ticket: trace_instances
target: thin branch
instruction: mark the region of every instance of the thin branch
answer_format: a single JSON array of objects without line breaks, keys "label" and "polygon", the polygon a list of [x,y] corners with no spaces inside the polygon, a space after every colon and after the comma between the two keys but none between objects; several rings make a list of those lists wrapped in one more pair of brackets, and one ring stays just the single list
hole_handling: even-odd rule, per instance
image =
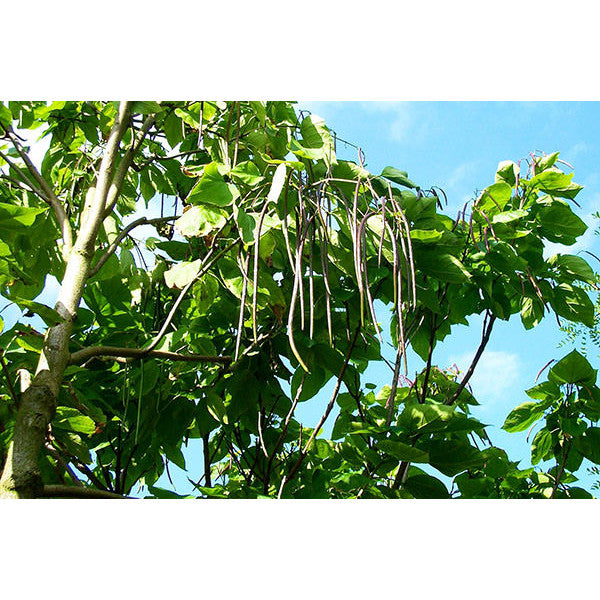
[{"label": "thin branch", "polygon": [[123,229],[109,246],[97,262],[90,270],[89,277],[93,277],[97,273],[116,250],[121,242],[129,233],[133,229],[141,225],[151,225],[171,221],[176,219],[179,217],[175,215],[175,216],[155,218],[156,219],[148,219],[145,217],[139,218],[128,225]]},{"label": "thin branch", "polygon": [[211,457],[209,454],[209,434],[202,435],[203,447],[204,471],[205,487],[212,487],[211,476]]},{"label": "thin branch", "polygon": [[123,157],[118,166],[106,198],[104,216],[108,216],[112,211],[116,203],[128,170],[131,166],[134,158],[142,144],[150,128],[155,120],[155,114],[150,114],[145,119],[132,144]]},{"label": "thin branch", "polygon": [[29,172],[40,187],[42,191],[41,197],[51,206],[61,229],[64,246],[64,255],[67,257],[73,245],[72,229],[62,202],[56,195],[49,184],[43,177],[32,162],[13,132],[9,129],[5,129],[7,135],[27,167]]},{"label": "thin branch", "polygon": [[164,336],[173,319],[178,308],[188,291],[195,282],[208,271],[209,268],[224,254],[240,242],[240,240],[236,240],[218,253],[213,258],[214,246],[217,238],[215,237],[213,244],[204,258],[198,273],[181,291],[169,313],[161,329],[148,346],[143,350],[149,355],[159,343]]},{"label": "thin branch", "polygon": [[58,498],[67,499],[71,498],[90,499],[129,499],[129,497],[114,493],[102,490],[98,490],[93,488],[82,487],[63,485],[45,485],[41,495],[42,498]]},{"label": "thin branch", "polygon": [[568,456],[571,449],[571,442],[569,439],[568,443],[563,443],[562,450],[562,460],[560,466],[557,470],[557,473],[555,477],[555,482],[551,493],[550,498],[553,499],[560,483],[560,480],[564,472],[565,467]]},{"label": "thin branch", "polygon": [[[82,223],[78,237],[78,242],[85,246],[92,245],[101,223],[105,217],[105,207],[108,201],[109,193],[113,191],[113,174],[120,144],[129,122],[131,102],[125,101],[120,103],[118,113],[114,121],[103,155],[95,187],[90,188],[81,221]],[[118,191],[115,195],[115,201]]]},{"label": "thin branch", "polygon": [[481,342],[473,359],[465,375],[454,394],[449,399],[445,401],[445,404],[452,405],[462,392],[470,379],[479,360],[489,340],[496,317],[488,312],[484,321]]},{"label": "thin branch", "polygon": [[76,486],[81,487],[85,487],[83,482],[77,477],[73,470],[68,463],[64,458],[52,444],[48,442],[44,445],[49,454],[56,460],[58,464],[64,471],[68,473],[74,482]]},{"label": "thin branch", "polygon": [[337,381],[330,400],[323,415],[320,420],[303,449],[301,449],[299,457],[286,479],[288,481],[292,479],[295,475],[302,462],[303,462],[314,439],[324,424],[334,406],[337,397],[339,392],[344,375],[348,365],[361,328],[359,324],[356,329],[347,351],[345,359],[337,379]]},{"label": "thin branch", "polygon": [[233,358],[229,356],[211,356],[196,354],[181,354],[169,351],[153,350],[149,350],[146,348],[133,348],[106,346],[91,346],[73,353],[70,358],[69,364],[80,364],[94,357],[113,357],[137,359],[146,357],[159,358],[177,361],[194,362],[202,362],[218,364],[230,364]]}]

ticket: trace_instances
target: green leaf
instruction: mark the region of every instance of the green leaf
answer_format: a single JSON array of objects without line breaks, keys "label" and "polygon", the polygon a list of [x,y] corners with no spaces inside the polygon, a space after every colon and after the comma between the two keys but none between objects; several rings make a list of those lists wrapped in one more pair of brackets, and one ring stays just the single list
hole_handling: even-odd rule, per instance
[{"label": "green leaf", "polygon": [[395,183],[409,188],[414,189],[418,187],[409,179],[407,172],[399,170],[390,166],[386,166],[381,173],[381,176]]},{"label": "green leaf", "polygon": [[334,149],[335,145],[331,134],[322,119],[315,115],[309,115],[303,119],[300,129],[302,136],[302,142],[292,139],[289,146],[291,151],[298,156],[302,158],[307,158],[311,160],[323,160],[327,167],[336,164],[335,153]]},{"label": "green leaf", "polygon": [[510,433],[518,432],[526,430],[529,426],[540,418],[543,414],[547,407],[547,403],[535,402],[525,402],[518,406],[509,413],[502,427],[506,431]]},{"label": "green leaf", "polygon": [[236,182],[240,182],[251,187],[258,185],[264,181],[264,177],[261,174],[257,166],[252,161],[247,161],[237,164],[229,173],[230,177]]},{"label": "green leaf", "polygon": [[157,102],[153,101],[134,101],[132,104],[131,112],[135,114],[152,114],[160,112],[165,109]]},{"label": "green leaf", "polygon": [[506,211],[500,212],[494,215],[491,220],[492,224],[501,223],[510,223],[524,218],[528,216],[528,211],[521,209],[515,209],[517,210]]},{"label": "green leaf", "polygon": [[469,280],[471,275],[461,261],[453,255],[440,253],[435,250],[429,250],[421,249],[417,255],[417,266],[426,273],[446,282],[455,283],[463,283]]},{"label": "green leaf", "polygon": [[494,214],[502,211],[511,198],[512,192],[512,187],[507,183],[500,181],[485,188],[477,200],[476,205],[480,210],[487,214]]},{"label": "green leaf", "polygon": [[188,495],[184,495],[178,494],[172,491],[157,487],[153,486],[149,486],[148,490],[151,495],[150,498],[165,499],[189,499],[194,498],[194,496]]},{"label": "green leaf", "polygon": [[173,148],[184,139],[184,132],[183,121],[174,112],[167,115],[164,120],[164,131],[169,145]]},{"label": "green leaf", "polygon": [[170,288],[176,288],[181,289],[197,277],[203,260],[199,259],[191,262],[183,262],[175,265],[164,273],[165,284]]},{"label": "green leaf", "polygon": [[450,496],[446,487],[440,480],[432,476],[423,473],[415,475],[409,476],[402,487],[409,492],[413,496],[418,499],[448,499]]},{"label": "green leaf", "polygon": [[242,240],[246,245],[254,243],[255,239],[255,230],[257,226],[257,223],[254,217],[248,214],[242,208],[234,208],[235,219],[241,235]]},{"label": "green leaf", "polygon": [[587,230],[587,226],[571,209],[564,201],[558,200],[549,201],[547,200],[539,204],[539,210],[536,219],[541,224],[541,231],[548,240],[559,243],[570,245],[574,243],[577,237],[581,236]]},{"label": "green leaf", "polygon": [[181,469],[184,470],[186,469],[186,465],[184,456],[180,448],[176,446],[165,445],[164,449],[165,451],[166,458],[172,462]]},{"label": "green leaf", "polygon": [[82,414],[81,412],[74,408],[66,407],[58,407],[54,418],[52,422],[53,427],[59,428],[64,430],[73,431],[89,435],[93,434],[96,430],[96,426],[93,420],[89,417]]},{"label": "green leaf", "polygon": [[399,418],[398,425],[404,430],[410,433],[418,432],[422,433],[426,426],[428,430],[437,429],[444,429],[447,424],[455,416],[455,408],[439,404],[410,404],[405,407]]},{"label": "green leaf", "polygon": [[303,141],[303,145],[308,148],[315,149],[317,148],[322,149],[322,157],[327,166],[335,163],[334,142],[330,132],[323,119],[315,115],[309,115],[302,121],[300,129]]},{"label": "green leaf", "polygon": [[552,436],[549,430],[544,428],[538,432],[533,440],[531,450],[531,461],[534,466],[542,460],[544,460],[546,456],[551,449],[552,445]]},{"label": "green leaf", "polygon": [[556,162],[559,156],[559,152],[555,152],[551,154],[543,157],[538,157],[535,161],[536,171],[540,173],[553,166]]},{"label": "green leaf", "polygon": [[0,236],[4,230],[12,234],[13,229],[29,227],[33,224],[37,216],[47,211],[47,208],[33,208],[14,205],[0,202]]},{"label": "green leaf", "polygon": [[600,427],[589,427],[582,436],[574,438],[574,446],[584,457],[597,464],[600,464]]},{"label": "green leaf", "polygon": [[472,446],[467,442],[455,440],[433,440],[430,444],[429,450],[430,464],[444,474],[451,477],[466,469],[479,467],[483,464],[484,458],[479,450]]},{"label": "green leaf", "polygon": [[566,318],[571,321],[580,322],[589,327],[594,327],[594,307],[592,302],[585,291],[579,287],[564,283],[554,288],[552,296],[550,298],[550,304],[557,314]]},{"label": "green leaf", "polygon": [[202,176],[198,183],[193,187],[188,196],[186,201],[191,204],[199,205],[204,204],[210,204],[218,206],[229,206],[240,196],[236,186],[230,183],[226,183],[223,177],[219,172],[217,163],[213,162],[206,165]]},{"label": "green leaf", "polygon": [[192,206],[187,209],[180,218],[175,221],[175,228],[185,237],[203,237],[209,235],[214,231],[219,230],[227,224],[227,213],[219,208],[203,205],[201,206]]},{"label": "green leaf", "polygon": [[557,170],[548,170],[537,175],[530,180],[530,186],[540,189],[542,192],[547,193],[555,197],[561,197],[570,199],[574,199],[583,188],[578,184],[571,182],[573,174],[565,174]]},{"label": "green leaf", "polygon": [[538,325],[544,316],[544,306],[537,297],[532,298],[530,297],[523,297],[521,300],[521,309],[520,314],[523,325],[526,329],[530,329]]},{"label": "green leaf", "polygon": [[410,235],[411,239],[421,241],[425,243],[434,243],[438,241],[442,238],[443,234],[441,231],[434,230],[430,230],[410,229]]},{"label": "green leaf", "polygon": [[558,269],[561,277],[565,277],[571,280],[579,280],[591,284],[595,284],[595,276],[593,270],[585,260],[579,256],[558,254],[548,259],[547,263],[552,267]]},{"label": "green leaf", "polygon": [[561,391],[558,385],[551,381],[545,381],[525,391],[527,395],[534,400],[538,400],[554,402],[562,397]]},{"label": "green leaf", "polygon": [[427,463],[429,460],[429,456],[427,452],[413,447],[405,443],[389,439],[385,439],[377,442],[377,448],[395,459],[399,461],[408,461],[418,463]]},{"label": "green leaf", "polygon": [[0,124],[4,127],[8,129],[11,125],[12,121],[12,114],[9,108],[0,102]]},{"label": "green leaf", "polygon": [[20,308],[28,310],[40,316],[47,326],[53,326],[63,322],[64,320],[57,311],[43,304],[33,301],[13,296],[9,298],[16,303]]},{"label": "green leaf", "polygon": [[498,165],[495,177],[495,183],[505,183],[512,187],[516,182],[516,177],[519,172],[519,168],[517,164],[512,161],[501,161]]},{"label": "green leaf", "polygon": [[560,385],[567,383],[592,385],[596,383],[597,371],[591,365],[584,356],[577,351],[573,350],[550,369],[548,379]]},{"label": "green leaf", "polygon": [[196,309],[199,314],[205,314],[215,301],[219,291],[219,283],[215,276],[210,273],[206,273],[201,279],[194,284],[193,289],[193,296],[196,303]]}]

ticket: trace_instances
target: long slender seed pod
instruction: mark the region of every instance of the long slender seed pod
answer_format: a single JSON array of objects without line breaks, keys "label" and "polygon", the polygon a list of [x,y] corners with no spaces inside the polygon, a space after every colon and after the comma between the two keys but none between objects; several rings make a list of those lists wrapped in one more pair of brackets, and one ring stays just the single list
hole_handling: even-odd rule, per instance
[{"label": "long slender seed pod", "polygon": [[237,361],[239,354],[244,318],[244,310],[247,292],[248,280],[248,273],[250,254],[250,250],[249,250],[244,264],[240,265],[243,276],[242,294],[241,298],[240,309],[238,324],[238,329],[236,339],[236,343],[234,355],[234,361]]},{"label": "long slender seed pod", "polygon": [[[410,282],[410,289],[412,293],[412,297],[410,301],[412,300],[412,306],[416,307],[417,303],[416,294],[416,282],[415,267],[410,234],[410,227],[402,209],[391,194],[391,188],[388,184],[390,191],[390,199],[397,215],[399,216],[401,222],[404,226],[404,236],[402,233],[402,226],[399,230],[400,234],[400,239],[404,254],[405,259],[407,263],[407,278]],[[406,238],[406,246],[404,245],[404,238]]]},{"label": "long slender seed pod", "polygon": [[252,310],[252,317],[253,337],[255,344],[257,341],[257,304],[258,282],[259,254],[261,232],[264,219],[269,206],[268,200],[263,207],[258,220],[255,238],[254,265],[253,266],[253,287]]},{"label": "long slender seed pod", "polygon": [[410,227],[403,210],[399,206],[399,215],[403,222],[405,227],[406,237],[409,255],[409,259],[411,282],[412,295],[412,299],[413,307],[416,307],[417,303],[416,282],[416,272],[413,253],[412,242],[410,234]]},{"label": "long slender seed pod", "polygon": [[358,195],[360,187],[360,182],[357,181],[353,199],[352,215],[352,219],[350,223],[350,230],[352,235],[354,267],[360,299],[360,313],[359,313],[361,325],[364,325],[364,299],[362,275],[361,244],[361,238],[359,232],[359,227],[357,219],[358,203]]},{"label": "long slender seed pod", "polygon": [[[297,229],[297,239],[296,248],[297,252],[300,244],[304,246],[306,231],[304,230],[305,220],[305,207],[300,188],[298,190],[299,211],[297,213],[296,225]],[[299,291],[300,311],[300,327],[303,331],[305,327],[305,310],[304,297],[303,276],[304,274],[300,263]],[[299,235],[302,231],[301,240]],[[296,268],[298,268],[298,261],[296,264]]]},{"label": "long slender seed pod", "polygon": [[295,261],[293,255],[289,238],[288,223],[288,210],[287,197],[289,185],[289,179],[291,176],[291,171],[288,175],[288,185],[286,185],[284,192],[283,210],[282,229],[289,261],[293,272],[295,275]]},{"label": "long slender seed pod", "polygon": [[400,269],[397,243],[396,238],[392,229],[389,223],[385,222],[384,225],[389,234],[392,245],[393,257],[393,274],[394,296],[393,303],[395,307],[398,302],[398,273]]},{"label": "long slender seed pod", "polygon": [[313,339],[314,313],[314,283],[313,260],[316,232],[316,222],[313,220],[312,227],[312,236],[310,242],[309,265],[309,335],[310,339]]},{"label": "long slender seed pod", "polygon": [[326,312],[329,342],[331,348],[333,344],[331,314],[331,301],[330,303],[331,291],[329,286],[328,263],[327,264],[328,249],[327,236],[326,231],[321,231],[321,241],[320,252],[322,267],[324,285],[325,289]]},{"label": "long slender seed pod", "polygon": [[385,409],[386,407],[386,420],[385,422],[386,426],[390,426],[393,419],[395,404],[395,399],[399,376],[400,367],[403,350],[402,346],[398,344],[391,385],[390,388],[390,394],[386,402]]},{"label": "long slender seed pod", "polygon": [[378,267],[382,266],[381,265],[381,259],[384,241],[386,227],[385,229],[385,219],[386,215],[385,212],[386,206],[385,197],[381,197],[381,206],[382,226],[382,230],[379,244],[378,249]]},{"label": "long slender seed pod", "polygon": [[[306,372],[310,371],[300,356],[297,349],[294,341],[293,328],[293,321],[294,317],[296,300],[298,295],[298,291],[301,285],[302,273],[302,255],[304,244],[306,240],[306,229],[299,238],[299,245],[296,252],[296,265],[294,281],[288,316],[287,330],[290,346],[295,357]],[[314,217],[314,214],[309,221],[308,225]]]},{"label": "long slender seed pod", "polygon": [[400,270],[398,273],[398,288],[399,290],[397,312],[398,316],[398,331],[399,337],[398,342],[398,346],[402,348],[402,354],[404,362],[404,368],[405,376],[408,376],[408,370],[406,354],[406,342],[404,326],[404,319],[402,307],[402,280],[401,282],[402,274]]},{"label": "long slender seed pod", "polygon": [[138,402],[136,424],[134,440],[134,445],[137,445],[138,441],[139,426],[141,413],[142,396],[144,376],[144,363],[143,358],[140,362],[140,385],[138,398]]},{"label": "long slender seed pod", "polygon": [[[366,258],[365,230],[367,221],[371,217],[376,215],[377,213],[373,211],[369,211],[362,219],[357,234],[360,253],[361,284],[363,275],[364,275],[365,284],[359,290],[361,302],[361,319],[362,319],[364,296],[363,287],[366,288],[367,298],[372,319],[375,328],[378,336],[382,342],[379,326],[378,326],[376,318],[372,299],[369,287]],[[361,325],[365,324],[361,320]]]}]

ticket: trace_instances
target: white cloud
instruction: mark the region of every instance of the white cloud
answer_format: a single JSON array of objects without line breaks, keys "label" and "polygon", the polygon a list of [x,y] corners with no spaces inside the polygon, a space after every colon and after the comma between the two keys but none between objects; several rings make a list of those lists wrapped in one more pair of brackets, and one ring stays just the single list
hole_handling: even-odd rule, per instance
[{"label": "white cloud", "polygon": [[411,104],[405,101],[372,101],[370,102],[361,102],[361,106],[367,113],[387,113],[389,117],[388,135],[390,140],[399,141],[405,141],[407,135],[413,124],[413,118]]},{"label": "white cloud", "polygon": [[461,164],[452,171],[444,183],[446,189],[450,190],[464,183],[467,178],[475,172],[477,165],[477,161],[469,161]]},{"label": "white cloud", "polygon": [[588,143],[584,142],[580,142],[572,146],[567,152],[560,152],[559,159],[566,161],[572,164],[574,160],[578,157],[583,154],[589,153],[593,149]]},{"label": "white cloud", "polygon": [[[519,354],[502,351],[485,350],[469,382],[475,398],[485,407],[493,403],[503,400],[508,392],[518,388],[518,382],[521,376]],[[473,358],[473,353],[464,353],[458,356],[450,358],[450,364],[456,364],[464,376]]]}]

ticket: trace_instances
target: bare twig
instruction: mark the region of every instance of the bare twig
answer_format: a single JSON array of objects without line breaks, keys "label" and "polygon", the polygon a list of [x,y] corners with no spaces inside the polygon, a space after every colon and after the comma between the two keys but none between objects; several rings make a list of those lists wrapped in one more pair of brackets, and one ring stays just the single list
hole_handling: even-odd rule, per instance
[{"label": "bare twig", "polygon": [[106,346],[91,346],[78,351],[71,354],[69,364],[80,364],[94,357],[115,357],[137,359],[148,357],[178,361],[193,362],[202,362],[218,364],[228,364],[232,362],[232,357],[228,356],[209,356],[197,354],[180,354],[175,352],[156,350],[149,350],[146,348],[133,348]]},{"label": "bare twig", "polygon": [[52,207],[52,208],[61,230],[64,245],[63,250],[64,256],[67,257],[73,246],[73,237],[70,222],[65,212],[63,204],[29,158],[12,131],[6,130],[8,136],[19,154],[25,163],[31,175],[40,187],[35,186],[31,181],[16,164],[11,161],[7,156],[0,152],[0,156],[17,172],[21,175],[28,186],[43,200]]},{"label": "bare twig", "polygon": [[104,253],[90,270],[89,277],[93,277],[97,273],[116,250],[123,239],[135,228],[142,225],[152,225],[166,222],[174,220],[179,217],[175,215],[175,216],[155,218],[156,219],[147,219],[145,216],[134,221],[125,227],[108,247]]},{"label": "bare twig", "polygon": [[484,320],[482,331],[482,340],[470,365],[465,375],[454,394],[450,398],[445,401],[445,404],[452,405],[462,392],[469,381],[480,358],[489,340],[496,317],[488,311]]},{"label": "bare twig", "polygon": [[155,120],[155,114],[150,114],[145,119],[140,129],[137,133],[133,142],[123,157],[117,169],[106,197],[104,215],[106,217],[111,213],[116,203],[128,170],[144,139]]}]

